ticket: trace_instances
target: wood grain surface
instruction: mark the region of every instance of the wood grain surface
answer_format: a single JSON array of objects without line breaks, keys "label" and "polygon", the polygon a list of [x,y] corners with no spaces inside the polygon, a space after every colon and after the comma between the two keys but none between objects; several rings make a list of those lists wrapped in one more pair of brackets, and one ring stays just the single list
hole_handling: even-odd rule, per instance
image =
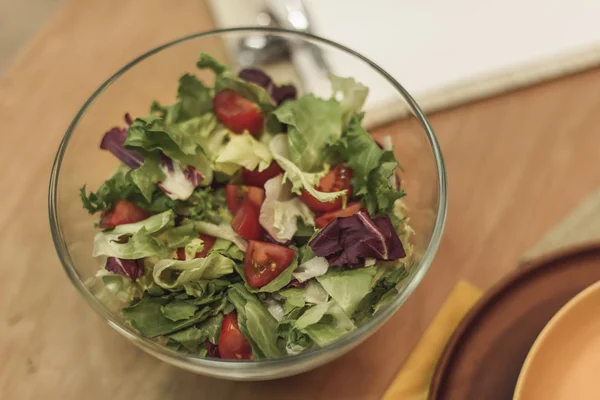
[{"label": "wood grain surface", "polygon": [[[378,332],[358,348],[338,360],[307,374],[271,382],[238,383],[209,379],[168,366],[137,350],[92,312],[67,279],[59,263],[49,233],[47,213],[47,184],[52,162],[61,137],[79,107],[100,83],[134,56],[173,38],[213,27],[206,5],[202,1],[118,0],[69,0],[46,28],[31,43],[0,80],[1,157],[4,169],[0,182],[4,190],[0,218],[3,228],[0,239],[3,261],[0,265],[0,398],[5,399],[261,399],[379,399],[458,279],[465,278],[485,289],[515,267],[521,255],[548,230],[600,184],[598,161],[600,114],[600,69],[434,115],[430,117],[445,156],[449,183],[448,223],[440,250],[428,275],[402,309]],[[399,122],[379,130],[378,135],[407,128],[407,122]]]}]

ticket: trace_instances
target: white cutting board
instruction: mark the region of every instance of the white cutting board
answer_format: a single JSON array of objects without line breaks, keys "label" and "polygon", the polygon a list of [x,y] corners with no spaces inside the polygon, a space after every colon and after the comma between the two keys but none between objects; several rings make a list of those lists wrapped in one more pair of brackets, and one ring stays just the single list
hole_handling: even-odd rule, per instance
[{"label": "white cutting board", "polygon": [[[409,90],[427,112],[582,70],[600,64],[600,0],[368,0],[305,0],[312,21],[314,33],[341,43],[363,54],[381,66]],[[242,2],[238,0],[211,0],[212,6],[218,26],[252,25],[256,23],[254,18],[257,0]],[[380,80],[362,82],[371,88],[366,110],[376,112],[383,121],[398,116],[398,107],[388,107],[393,97],[393,89]],[[350,71],[342,58],[329,57],[328,61],[333,71],[342,70],[348,75],[363,77],[360,67]],[[322,87],[306,88],[322,93]],[[394,115],[386,115],[386,110],[394,109]]]}]

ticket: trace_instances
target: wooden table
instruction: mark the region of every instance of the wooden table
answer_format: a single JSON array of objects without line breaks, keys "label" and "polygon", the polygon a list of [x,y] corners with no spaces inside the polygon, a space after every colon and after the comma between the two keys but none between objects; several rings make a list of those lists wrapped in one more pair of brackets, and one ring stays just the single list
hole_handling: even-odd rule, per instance
[{"label": "wooden table", "polygon": [[[254,398],[379,399],[458,279],[465,278],[485,289],[516,266],[520,255],[600,183],[599,157],[600,141],[600,69],[430,116],[446,159],[449,184],[448,224],[438,255],[427,277],[399,313],[370,339],[344,357],[317,370],[299,376],[271,382],[235,383],[206,378],[166,365],[136,349],[95,315],[71,286],[60,265],[51,242],[47,219],[47,184],[51,164],[62,135],[78,108],[102,81],[137,54],[173,38],[213,27],[205,4],[201,1],[117,0],[92,1],[69,0],[0,80],[0,119],[3,198],[0,219],[2,223],[0,277],[0,399],[181,399]],[[400,122],[387,129],[397,129]]]}]

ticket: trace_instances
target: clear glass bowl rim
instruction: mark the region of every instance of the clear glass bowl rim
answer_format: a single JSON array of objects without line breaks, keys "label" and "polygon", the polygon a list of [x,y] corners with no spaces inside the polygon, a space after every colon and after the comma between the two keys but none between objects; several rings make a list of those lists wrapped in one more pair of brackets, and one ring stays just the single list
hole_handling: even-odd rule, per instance
[{"label": "clear glass bowl rim", "polygon": [[[68,128],[60,144],[54,161],[50,178],[48,204],[51,233],[58,256],[68,277],[77,290],[94,310],[107,321],[110,326],[145,350],[164,361],[184,368],[201,370],[205,373],[212,370],[208,375],[223,377],[227,376],[227,370],[265,370],[278,369],[326,356],[329,352],[352,346],[355,342],[359,343],[373,333],[397,311],[419,284],[432,263],[440,242],[446,218],[447,200],[447,187],[445,167],[441,150],[432,128],[421,109],[406,89],[384,70],[362,54],[336,42],[313,34],[277,28],[251,27],[234,27],[236,28],[218,29],[196,33],[173,40],[148,51],[128,63],[108,79],[94,92],[77,113]],[[402,293],[386,308],[377,314],[368,322],[330,345],[298,354],[277,359],[268,359],[249,361],[206,359],[180,353],[168,349],[149,339],[142,337],[132,329],[123,325],[89,292],[73,264],[65,241],[61,232],[57,206],[57,187],[61,164],[71,136],[87,110],[106,88],[138,63],[163,50],[184,42],[204,37],[217,36],[230,33],[258,33],[287,35],[327,45],[347,53],[363,61],[380,74],[400,93],[425,132],[429,141],[435,159],[438,179],[438,208],[431,239],[423,256],[418,270]]]}]

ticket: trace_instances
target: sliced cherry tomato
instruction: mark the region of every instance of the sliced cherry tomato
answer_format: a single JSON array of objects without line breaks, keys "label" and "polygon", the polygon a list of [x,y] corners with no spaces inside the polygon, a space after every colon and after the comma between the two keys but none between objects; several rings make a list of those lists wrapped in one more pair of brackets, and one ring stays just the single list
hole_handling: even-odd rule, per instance
[{"label": "sliced cherry tomato", "polygon": [[292,261],[295,252],[294,250],[280,245],[252,240],[249,244],[244,261],[244,273],[249,285],[253,287],[260,287],[266,285],[282,273],[289,265]]},{"label": "sliced cherry tomato", "polygon": [[263,187],[266,182],[270,179],[284,172],[279,165],[274,161],[273,161],[268,168],[260,172],[256,170],[251,171],[244,168],[242,171],[242,180],[245,185]]},{"label": "sliced cherry tomato", "polygon": [[315,223],[317,228],[322,228],[324,227],[334,220],[339,217],[346,217],[351,216],[357,213],[361,208],[360,203],[358,202],[348,204],[346,208],[326,213],[320,216],[315,219]]},{"label": "sliced cherry tomato", "polygon": [[[195,258],[200,258],[205,257],[212,248],[216,242],[216,238],[208,235],[200,234],[199,238],[203,240],[204,244],[203,251],[196,253]],[[185,260],[185,248],[177,248],[177,256],[179,260]]]},{"label": "sliced cherry tomato", "polygon": [[115,203],[112,209],[102,213],[100,224],[101,228],[113,228],[119,225],[138,222],[146,219],[151,216],[151,214],[127,200],[120,200]]},{"label": "sliced cherry tomato", "polygon": [[237,320],[237,312],[231,312],[225,316],[222,323],[220,335],[218,343],[218,352],[221,358],[230,359],[252,359],[252,349],[249,342],[240,331]]},{"label": "sliced cherry tomato", "polygon": [[[315,188],[322,192],[334,192],[343,190],[347,190],[347,198],[350,198],[352,194],[351,177],[352,179],[352,170],[340,164],[329,171],[327,175],[320,180],[319,184]],[[303,189],[300,198],[311,210],[319,212],[329,212],[341,209],[342,205],[342,198],[340,197],[331,202],[322,202]]]},{"label": "sliced cherry tomato", "polygon": [[259,240],[263,235],[263,230],[259,222],[260,208],[253,203],[250,199],[246,199],[233,217],[231,224],[233,230],[243,237],[249,240]]},{"label": "sliced cherry tomato", "polygon": [[255,187],[229,184],[226,187],[226,199],[228,207],[233,215],[235,215],[246,198],[247,198],[254,204],[260,208],[265,197],[264,189]]},{"label": "sliced cherry tomato", "polygon": [[217,117],[227,128],[236,133],[241,133],[247,131],[257,138],[262,132],[264,119],[258,105],[247,99],[231,89],[226,89],[216,93],[213,99],[213,108]]}]

